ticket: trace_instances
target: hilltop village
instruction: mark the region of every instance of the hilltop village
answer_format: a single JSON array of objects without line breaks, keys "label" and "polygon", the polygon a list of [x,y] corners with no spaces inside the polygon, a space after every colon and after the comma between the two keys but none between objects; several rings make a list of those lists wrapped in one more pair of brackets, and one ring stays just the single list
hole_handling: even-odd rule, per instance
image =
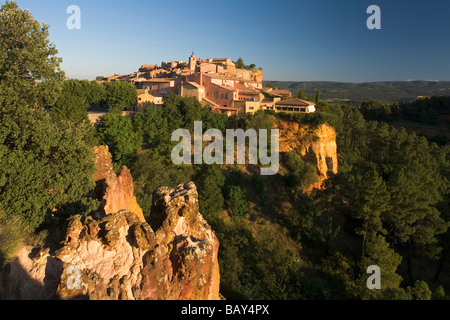
[{"label": "hilltop village", "polygon": [[292,98],[292,93],[287,90],[276,90],[270,87],[262,87],[263,71],[252,68],[238,68],[230,58],[214,58],[204,59],[198,58],[192,53],[188,62],[178,61],[162,62],[161,66],[155,65],[142,65],[137,72],[127,75],[115,74],[102,80],[102,82],[109,81],[124,81],[135,85],[138,91],[137,103],[130,111],[140,112],[148,104],[162,105],[165,96],[170,93],[178,94],[184,97],[195,97],[206,107],[210,107],[212,111],[229,115],[238,115],[255,112],[259,110],[273,110],[277,112],[288,112],[311,113],[316,112],[315,103],[300,99]]}]

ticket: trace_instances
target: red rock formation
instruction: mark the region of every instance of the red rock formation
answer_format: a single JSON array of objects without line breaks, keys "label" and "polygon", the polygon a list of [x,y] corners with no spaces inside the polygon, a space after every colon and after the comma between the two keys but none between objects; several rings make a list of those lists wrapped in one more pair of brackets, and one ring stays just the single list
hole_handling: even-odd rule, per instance
[{"label": "red rock formation", "polygon": [[293,121],[281,121],[277,126],[280,130],[280,152],[294,152],[298,154],[305,160],[317,166],[319,179],[318,183],[310,186],[310,189],[321,188],[324,180],[327,179],[330,171],[337,175],[338,169],[336,134],[334,128],[326,124],[315,126],[303,124]]},{"label": "red rock formation", "polygon": [[108,146],[100,146],[98,147],[94,147],[95,159],[97,170],[93,177],[97,184],[94,193],[94,197],[102,201],[102,209],[106,215],[118,212],[121,210],[129,210],[136,213],[141,221],[145,222],[142,210],[138,204],[135,196],[134,195],[134,183],[129,169],[125,166],[123,166],[118,178],[114,171],[112,161],[112,157],[108,150]]},{"label": "red rock formation", "polygon": [[128,299],[219,299],[219,269],[217,256],[219,243],[214,233],[198,211],[198,199],[196,187],[192,182],[179,186],[177,190],[162,188],[156,190],[149,224],[141,221],[135,213],[127,210],[107,215],[99,220],[83,216],[75,216],[69,221],[64,242],[58,250],[54,250],[26,247],[21,249],[16,260],[7,266],[5,278],[5,298],[12,299]]}]

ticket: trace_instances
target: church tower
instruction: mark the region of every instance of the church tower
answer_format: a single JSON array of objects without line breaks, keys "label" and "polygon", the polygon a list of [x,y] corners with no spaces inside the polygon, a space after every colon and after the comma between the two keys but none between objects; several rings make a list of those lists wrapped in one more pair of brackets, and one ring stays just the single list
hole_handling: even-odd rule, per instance
[{"label": "church tower", "polygon": [[195,71],[197,59],[194,54],[194,52],[192,52],[192,54],[189,58],[189,68],[191,71]]}]

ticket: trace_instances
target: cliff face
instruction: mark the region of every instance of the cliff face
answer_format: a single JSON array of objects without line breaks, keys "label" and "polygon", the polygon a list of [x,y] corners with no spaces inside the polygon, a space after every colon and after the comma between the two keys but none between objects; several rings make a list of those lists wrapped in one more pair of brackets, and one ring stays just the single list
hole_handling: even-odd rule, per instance
[{"label": "cliff face", "polygon": [[38,248],[24,247],[18,252],[17,259],[6,266],[3,271],[4,299],[129,299],[133,300],[152,299],[174,300],[181,299],[219,299],[219,288],[220,280],[218,260],[219,242],[211,228],[199,212],[198,197],[196,186],[192,182],[178,186],[177,190],[162,187],[155,191],[149,221],[146,222],[133,194],[134,186],[128,169],[124,167],[118,178],[112,169],[111,156],[104,146],[95,149],[97,155],[96,162],[98,170],[94,178],[98,182],[95,192],[103,201],[104,214],[99,218],[78,215],[71,218],[66,229],[64,241],[56,248],[50,247]]},{"label": "cliff face", "polygon": [[263,78],[263,72],[260,70],[254,70],[238,69],[237,67],[236,72],[236,77],[241,78],[245,80],[249,80],[253,81],[262,82]]},{"label": "cliff face", "polygon": [[121,210],[129,210],[137,214],[141,222],[145,222],[142,210],[138,204],[134,195],[134,183],[130,171],[126,166],[122,167],[121,173],[117,176],[114,171],[112,161],[112,157],[108,150],[108,146],[101,146],[97,147],[94,147],[95,161],[97,170],[94,175],[94,179],[96,182],[96,187],[92,195],[94,197],[101,201],[101,206],[100,210],[106,215],[115,213]]},{"label": "cliff face", "polygon": [[184,299],[219,299],[219,288],[220,278],[217,258],[219,242],[207,223],[198,212],[197,190],[193,183],[178,186],[177,190],[161,188],[156,191],[151,224],[141,222],[136,214],[128,210],[108,215],[100,220],[78,215],[70,220],[62,247],[54,251],[47,248],[37,248],[25,247],[21,249],[16,260],[7,266],[5,278],[5,299],[99,299],[103,300],[116,299],[163,299],[167,300]]},{"label": "cliff face", "polygon": [[322,124],[316,127],[311,125],[300,124],[292,121],[283,121],[277,125],[280,130],[280,152],[294,152],[300,155],[304,160],[317,166],[318,171],[319,182],[311,186],[310,189],[321,188],[323,181],[327,179],[329,172],[338,173],[338,167],[337,151],[336,138],[336,133],[333,127],[326,124]]}]

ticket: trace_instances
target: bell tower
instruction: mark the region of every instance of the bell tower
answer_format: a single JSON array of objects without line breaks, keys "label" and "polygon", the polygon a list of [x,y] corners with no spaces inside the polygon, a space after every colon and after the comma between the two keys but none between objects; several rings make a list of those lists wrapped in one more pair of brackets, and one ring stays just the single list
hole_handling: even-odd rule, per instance
[{"label": "bell tower", "polygon": [[191,71],[195,71],[195,70],[197,59],[194,54],[194,52],[192,52],[192,54],[189,58],[189,68]]}]

